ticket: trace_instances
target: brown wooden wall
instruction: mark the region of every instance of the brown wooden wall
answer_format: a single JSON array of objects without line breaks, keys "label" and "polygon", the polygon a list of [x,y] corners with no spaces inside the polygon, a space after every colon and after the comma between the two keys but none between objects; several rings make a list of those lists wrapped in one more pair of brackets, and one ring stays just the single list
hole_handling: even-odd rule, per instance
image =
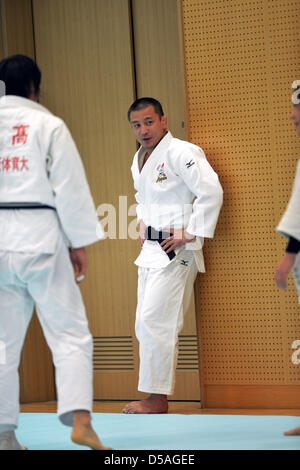
[{"label": "brown wooden wall", "polygon": [[200,346],[202,398],[204,407],[255,408],[291,408],[300,406],[300,366],[292,362],[292,343],[300,337],[298,300],[292,277],[286,292],[279,291],[273,280],[275,269],[284,252],[286,241],[274,231],[289,199],[299,153],[299,139],[289,118],[292,108],[292,82],[300,78],[300,51],[298,38],[300,27],[300,3],[293,0],[251,0],[213,1],[183,0],[182,5],[189,139],[204,148],[211,163],[218,173],[224,189],[224,203],[214,240],[205,244],[207,271],[206,276],[199,276],[196,287],[198,328]]}]

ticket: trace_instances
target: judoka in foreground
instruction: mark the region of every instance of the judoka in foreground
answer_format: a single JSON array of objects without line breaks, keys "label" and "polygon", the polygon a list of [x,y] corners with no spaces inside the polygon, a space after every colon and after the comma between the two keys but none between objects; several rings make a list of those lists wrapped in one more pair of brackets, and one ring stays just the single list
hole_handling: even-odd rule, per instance
[{"label": "judoka in foreground", "polygon": [[[300,217],[300,159],[298,163],[291,196],[285,212],[281,219],[277,229],[278,232],[288,238],[288,241],[285,253],[276,269],[275,276],[275,282],[279,288],[286,289],[287,285],[287,278],[290,272],[292,272],[294,279],[300,302]],[[291,114],[291,118],[294,122],[297,134],[300,138],[300,86],[298,86],[293,94],[293,100],[294,106]],[[284,433],[286,436],[295,435],[300,435],[300,426]]]},{"label": "judoka in foreground", "polygon": [[136,313],[136,335],[139,341],[140,355],[140,365],[138,390],[150,394],[146,399],[128,404],[124,409],[123,413],[166,413],[168,409],[168,395],[173,394],[177,351],[178,336],[183,326],[185,312],[189,305],[195,279],[198,271],[205,272],[202,248],[204,237],[213,237],[223,199],[223,192],[217,175],[208,162],[202,149],[188,142],[174,138],[167,128],[167,119],[163,112],[161,104],[153,98],[141,98],[133,103],[128,112],[128,119],[137,140],[141,145],[134,157],[131,169],[136,190],[137,210],[141,251],[135,262],[138,267],[138,301]]},{"label": "judoka in foreground", "polygon": [[41,74],[36,64],[29,58],[18,55],[3,60],[0,64],[0,79],[6,84],[6,95],[0,99],[0,283],[1,310],[0,317],[0,343],[1,347],[0,378],[0,450],[16,450],[24,448],[16,441],[15,430],[18,425],[19,399],[19,385],[18,368],[26,331],[35,308],[47,342],[52,352],[55,368],[58,399],[58,414],[62,423],[72,427],[71,439],[76,443],[98,450],[105,449],[91,426],[91,414],[93,397],[92,386],[92,338],[89,330],[83,303],[77,282],[83,279],[86,272],[87,258],[84,247],[103,238],[81,160],[73,140],[65,124],[38,103]]}]

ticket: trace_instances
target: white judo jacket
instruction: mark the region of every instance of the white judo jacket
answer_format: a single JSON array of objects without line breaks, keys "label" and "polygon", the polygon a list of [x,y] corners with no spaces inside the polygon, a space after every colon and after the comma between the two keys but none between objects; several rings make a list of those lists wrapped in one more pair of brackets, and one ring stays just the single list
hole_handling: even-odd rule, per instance
[{"label": "white judo jacket", "polygon": [[[286,209],[276,229],[278,233],[282,234],[286,237],[292,237],[300,241],[300,161],[299,159],[297,166],[294,182],[290,199]],[[299,298],[299,304],[300,302],[300,252],[298,255],[292,271]]]},{"label": "white judo jacket", "polygon": [[[157,230],[162,230],[170,228],[177,229],[185,228],[187,232],[200,238],[213,237],[223,199],[223,191],[217,175],[208,162],[202,149],[191,143],[175,138],[168,132],[155,148],[142,168],[144,149],[140,148],[135,154],[131,168],[136,194],[138,220],[142,220],[147,226],[151,226]],[[169,264],[170,260],[157,243],[145,240],[141,253],[136,262],[137,266],[152,267],[163,267]],[[201,244],[197,244],[199,248],[195,250],[195,257],[199,271],[204,272],[205,270]]]},{"label": "white judo jacket", "polygon": [[[52,252],[55,248],[55,232],[62,231],[69,245],[75,248],[84,247],[104,237],[103,231],[98,221],[97,215],[78,150],[65,123],[38,103],[24,98],[10,95],[0,98],[0,206],[46,205],[56,209],[27,209],[19,211],[0,209],[0,234],[2,250]],[[17,232],[25,229],[28,223],[32,223],[31,234],[28,232],[26,237]],[[7,229],[13,234],[8,238]],[[22,247],[20,242],[22,237]]]}]

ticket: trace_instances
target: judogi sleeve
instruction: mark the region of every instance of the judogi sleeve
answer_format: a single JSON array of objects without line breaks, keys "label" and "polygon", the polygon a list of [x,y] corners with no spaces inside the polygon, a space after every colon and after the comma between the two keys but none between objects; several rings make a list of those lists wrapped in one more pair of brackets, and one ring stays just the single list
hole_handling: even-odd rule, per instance
[{"label": "judogi sleeve", "polygon": [[300,241],[300,159],[298,163],[291,196],[288,205],[284,214],[280,221],[279,225],[277,227],[278,232],[286,237],[292,237],[299,241]]},{"label": "judogi sleeve", "polygon": [[142,211],[142,206],[138,204],[136,207],[137,221],[138,223],[144,219]]},{"label": "judogi sleeve", "polygon": [[136,152],[133,161],[131,168],[131,171],[135,190],[137,191],[135,194],[135,198],[137,202],[136,208],[137,220],[139,222],[144,219],[143,218],[143,205],[141,201],[138,182],[140,177],[139,171],[138,168],[138,152]]},{"label": "judogi sleeve", "polygon": [[286,248],[286,252],[289,253],[298,254],[300,250],[300,241],[292,237],[289,237],[289,240]]},{"label": "judogi sleeve", "polygon": [[49,170],[49,180],[53,190],[56,208],[61,224],[62,228],[72,247],[77,248],[85,246],[93,243],[104,237],[103,229],[98,220],[94,204],[87,181],[84,168],[79,153],[71,135],[65,123],[62,120],[59,125],[54,130],[51,137],[51,144],[48,152],[50,161]]},{"label": "judogi sleeve", "polygon": [[139,222],[144,219],[143,214],[143,203],[142,205],[139,201],[139,194],[138,191],[135,195],[135,198],[137,202],[136,208],[137,220]]},{"label": "judogi sleeve", "polygon": [[183,180],[190,190],[195,196],[193,203],[193,210],[186,228],[187,232],[198,237],[204,237],[213,238],[219,214],[223,201],[223,191],[218,176],[208,162],[202,149],[196,146],[192,146],[180,159],[180,174]]}]

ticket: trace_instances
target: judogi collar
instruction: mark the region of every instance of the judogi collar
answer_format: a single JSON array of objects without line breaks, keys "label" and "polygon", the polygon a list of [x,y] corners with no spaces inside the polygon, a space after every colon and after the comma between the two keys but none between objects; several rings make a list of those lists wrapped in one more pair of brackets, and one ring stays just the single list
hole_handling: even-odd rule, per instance
[{"label": "judogi collar", "polygon": [[14,95],[6,95],[0,98],[0,108],[10,108],[25,107],[37,110],[44,112],[48,114],[52,114],[50,111],[39,103],[34,101],[27,98],[22,97]]},{"label": "judogi collar", "polygon": [[147,173],[148,169],[152,167],[154,165],[161,155],[163,153],[166,151],[173,137],[170,131],[167,132],[167,133],[161,140],[157,145],[146,162],[144,166],[143,165],[144,157],[147,152],[145,148],[141,147],[138,152],[138,159],[137,157],[138,164],[138,168],[140,173],[142,172]]}]

